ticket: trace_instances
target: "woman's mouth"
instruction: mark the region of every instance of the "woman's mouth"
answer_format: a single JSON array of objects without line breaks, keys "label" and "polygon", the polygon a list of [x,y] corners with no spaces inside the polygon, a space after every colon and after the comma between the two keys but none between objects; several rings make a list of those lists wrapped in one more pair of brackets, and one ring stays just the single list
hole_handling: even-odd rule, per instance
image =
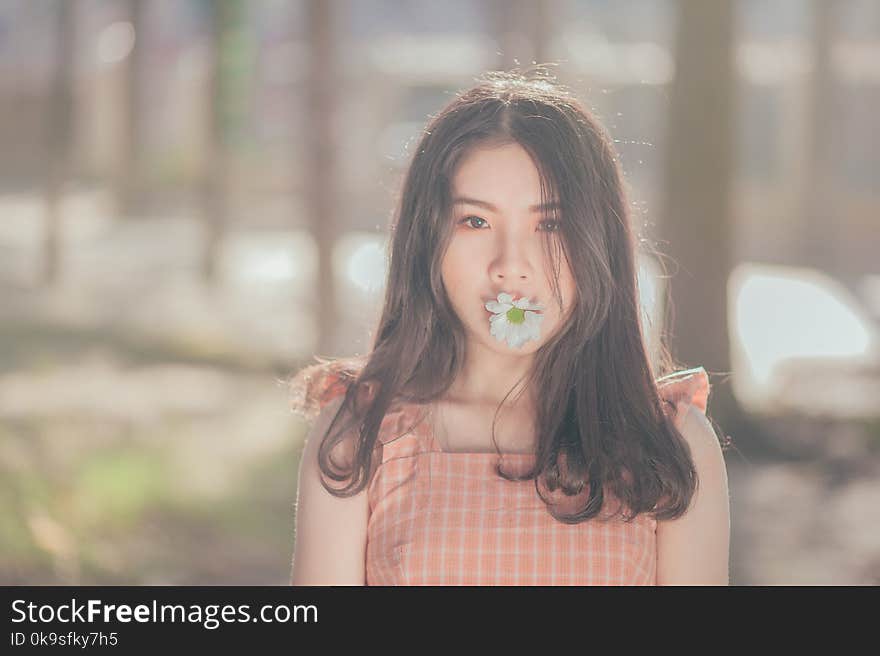
[{"label": "woman's mouth", "polygon": [[485,301],[484,306],[489,315],[490,334],[498,340],[502,342],[506,341],[511,348],[517,348],[527,341],[540,341],[540,328],[544,318],[542,311],[543,306],[527,297],[516,298],[512,293],[501,292],[496,299]]},{"label": "woman's mouth", "polygon": [[539,305],[537,298],[518,292],[501,292],[496,296],[491,296],[483,297],[482,300],[484,304],[492,302],[512,302],[527,301],[534,305]]}]

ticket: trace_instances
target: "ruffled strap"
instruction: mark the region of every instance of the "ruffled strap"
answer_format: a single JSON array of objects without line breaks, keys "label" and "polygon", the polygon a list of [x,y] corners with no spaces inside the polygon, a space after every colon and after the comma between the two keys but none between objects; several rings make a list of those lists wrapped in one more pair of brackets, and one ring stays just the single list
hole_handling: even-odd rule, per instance
[{"label": "ruffled strap", "polygon": [[664,403],[664,408],[674,408],[676,423],[680,422],[689,407],[694,406],[705,414],[708,406],[708,399],[711,389],[707,372],[702,366],[675,372],[656,379],[659,394]]},{"label": "ruffled strap", "polygon": [[347,363],[340,361],[329,361],[310,365],[304,368],[294,375],[289,382],[290,406],[292,411],[310,421],[314,421],[325,406],[336,398],[345,395],[350,379],[345,370]]}]

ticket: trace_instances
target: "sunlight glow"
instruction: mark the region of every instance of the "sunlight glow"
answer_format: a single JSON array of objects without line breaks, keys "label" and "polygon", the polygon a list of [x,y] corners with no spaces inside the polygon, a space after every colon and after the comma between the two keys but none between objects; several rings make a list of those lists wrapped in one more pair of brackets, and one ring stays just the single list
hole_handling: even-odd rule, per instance
[{"label": "sunlight glow", "polygon": [[316,267],[314,243],[310,236],[301,231],[251,231],[232,232],[224,245],[224,258],[229,277],[232,281],[250,285],[254,283],[282,283],[293,280],[303,280],[312,276]]},{"label": "sunlight glow", "polygon": [[334,250],[334,269],[339,277],[345,281],[346,287],[354,287],[364,292],[371,293],[378,292],[384,287],[386,274],[385,240],[382,236],[375,233],[354,231],[346,234],[338,242]]},{"label": "sunlight glow", "polygon": [[665,280],[660,277],[662,271],[654,258],[646,256],[638,256],[637,278],[641,316],[643,331],[652,360],[656,358],[659,345],[659,333],[658,328],[661,323],[663,306],[660,295],[665,294]]},{"label": "sunlight glow", "polygon": [[765,389],[771,386],[776,368],[785,361],[800,358],[867,358],[877,347],[878,339],[875,327],[846,288],[826,275],[814,270],[765,265],[743,264],[734,270],[729,283],[729,297],[731,301],[730,328],[733,347],[741,362],[737,363],[751,384]]},{"label": "sunlight glow", "polygon": [[109,25],[100,32],[97,42],[97,53],[98,61],[102,64],[112,64],[124,60],[131,52],[135,43],[135,29],[131,22],[119,21]]}]

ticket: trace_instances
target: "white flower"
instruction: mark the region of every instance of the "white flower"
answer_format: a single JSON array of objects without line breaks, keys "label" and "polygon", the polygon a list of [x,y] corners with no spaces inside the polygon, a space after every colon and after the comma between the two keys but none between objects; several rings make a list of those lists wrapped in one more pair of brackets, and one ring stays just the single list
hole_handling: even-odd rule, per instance
[{"label": "white flower", "polygon": [[540,336],[540,325],[545,317],[539,311],[544,309],[542,305],[535,303],[531,303],[529,298],[522,298],[514,301],[510,294],[502,292],[498,294],[497,301],[490,301],[485,304],[485,308],[494,314],[490,317],[490,333],[499,341],[507,340],[509,347],[516,348],[530,340],[538,340]]}]

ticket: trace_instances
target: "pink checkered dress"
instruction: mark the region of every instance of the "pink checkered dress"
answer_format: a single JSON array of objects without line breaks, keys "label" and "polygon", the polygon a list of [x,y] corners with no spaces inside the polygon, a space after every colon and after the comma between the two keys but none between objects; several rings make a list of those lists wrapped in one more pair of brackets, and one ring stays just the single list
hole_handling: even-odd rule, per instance
[{"label": "pink checkered dress", "polygon": [[[366,557],[366,585],[656,585],[656,520],[644,513],[629,522],[601,517],[577,524],[567,524],[554,519],[537,493],[534,481],[508,482],[493,471],[500,457],[495,453],[444,453],[415,406],[406,406],[385,416],[380,433],[381,462],[367,489],[370,511]],[[658,379],[662,396],[678,407],[681,402],[706,410],[709,390],[708,376],[702,366]],[[344,390],[327,365],[312,365],[319,374],[319,406],[324,404]],[[516,471],[534,462],[534,454],[505,454],[501,463],[504,471]]]}]

